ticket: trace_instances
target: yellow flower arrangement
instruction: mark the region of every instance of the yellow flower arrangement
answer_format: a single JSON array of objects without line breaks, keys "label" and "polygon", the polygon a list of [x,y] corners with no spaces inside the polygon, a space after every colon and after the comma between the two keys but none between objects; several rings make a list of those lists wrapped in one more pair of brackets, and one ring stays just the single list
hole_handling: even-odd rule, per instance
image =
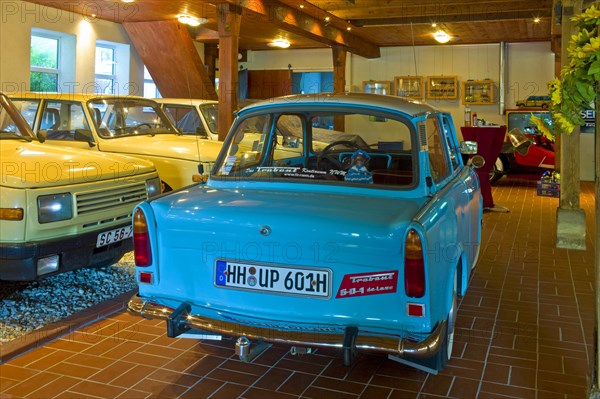
[{"label": "yellow flower arrangement", "polygon": [[580,111],[590,107],[596,96],[596,84],[600,79],[600,39],[599,34],[600,10],[592,5],[581,14],[572,18],[576,25],[580,29],[578,34],[572,36],[569,43],[568,52],[570,59],[570,63],[562,69],[560,79],[556,78],[548,83],[549,92],[553,103],[552,109],[554,122],[561,131],[571,133],[576,126],[584,125],[584,121]]}]

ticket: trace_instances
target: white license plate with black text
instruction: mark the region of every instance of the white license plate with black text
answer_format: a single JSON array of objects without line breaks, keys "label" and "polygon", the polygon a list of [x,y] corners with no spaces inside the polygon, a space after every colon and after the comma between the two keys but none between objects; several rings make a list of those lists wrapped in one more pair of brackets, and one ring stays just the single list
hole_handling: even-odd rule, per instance
[{"label": "white license plate with black text", "polygon": [[243,289],[253,291],[260,291],[325,298],[330,296],[331,271],[327,269],[295,268],[241,263],[221,260],[217,260],[215,264],[215,285],[221,287]]},{"label": "white license plate with black text", "polygon": [[97,237],[96,247],[98,248],[127,239],[132,237],[133,233],[133,227],[130,225],[124,227],[100,233]]}]

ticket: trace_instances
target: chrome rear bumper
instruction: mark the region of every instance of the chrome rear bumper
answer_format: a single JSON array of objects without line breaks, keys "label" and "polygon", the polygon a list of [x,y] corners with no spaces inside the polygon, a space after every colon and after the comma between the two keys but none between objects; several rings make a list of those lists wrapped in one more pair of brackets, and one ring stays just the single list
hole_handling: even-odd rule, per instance
[{"label": "chrome rear bumper", "polygon": [[[197,315],[187,314],[177,320],[178,324],[183,324],[185,328],[191,328],[233,337],[247,337],[251,339],[261,339],[268,342],[300,346],[335,347],[342,348],[344,345],[345,335],[332,333],[301,331],[285,331],[262,327],[244,325],[237,323],[214,319]],[[356,337],[354,347],[358,349],[381,352],[401,356],[408,356],[418,358],[427,358],[432,356],[440,350],[446,333],[446,321],[441,321],[425,340],[417,342],[406,339],[401,339],[383,336],[361,335],[360,329]],[[128,311],[139,316],[150,319],[160,319],[172,322],[173,309],[153,302],[147,301],[136,295],[128,302]]]}]

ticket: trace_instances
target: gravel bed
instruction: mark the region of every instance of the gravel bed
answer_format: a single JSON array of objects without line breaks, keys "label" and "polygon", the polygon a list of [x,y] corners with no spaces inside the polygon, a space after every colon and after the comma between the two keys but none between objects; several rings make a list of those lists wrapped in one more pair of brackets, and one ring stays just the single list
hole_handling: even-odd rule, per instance
[{"label": "gravel bed", "polygon": [[60,274],[32,282],[14,282],[0,281],[0,343],[9,342],[66,317],[131,290],[137,287],[134,276],[134,263],[133,252],[129,252],[115,265],[99,268],[86,268]]}]

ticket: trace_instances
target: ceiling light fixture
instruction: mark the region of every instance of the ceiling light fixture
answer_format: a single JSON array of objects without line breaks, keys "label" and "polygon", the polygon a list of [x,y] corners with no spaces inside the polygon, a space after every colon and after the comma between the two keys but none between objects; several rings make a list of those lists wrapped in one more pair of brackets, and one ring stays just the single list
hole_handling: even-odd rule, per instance
[{"label": "ceiling light fixture", "polygon": [[121,0],[121,2],[126,3],[131,3],[135,1],[136,0]]},{"label": "ceiling light fixture", "polygon": [[190,26],[198,26],[208,21],[207,20],[206,18],[200,18],[187,14],[179,14],[178,13],[177,18],[180,23],[186,24]]},{"label": "ceiling light fixture", "polygon": [[449,34],[442,30],[439,30],[433,34],[435,40],[438,42],[443,44],[449,42],[451,38]]},{"label": "ceiling light fixture", "polygon": [[279,38],[281,39],[276,39],[269,43],[266,44],[270,47],[286,48],[290,47],[290,43],[288,40]]},{"label": "ceiling light fixture", "polygon": [[537,24],[538,23],[542,20],[541,19],[540,17],[535,17],[533,20],[533,22]]}]

